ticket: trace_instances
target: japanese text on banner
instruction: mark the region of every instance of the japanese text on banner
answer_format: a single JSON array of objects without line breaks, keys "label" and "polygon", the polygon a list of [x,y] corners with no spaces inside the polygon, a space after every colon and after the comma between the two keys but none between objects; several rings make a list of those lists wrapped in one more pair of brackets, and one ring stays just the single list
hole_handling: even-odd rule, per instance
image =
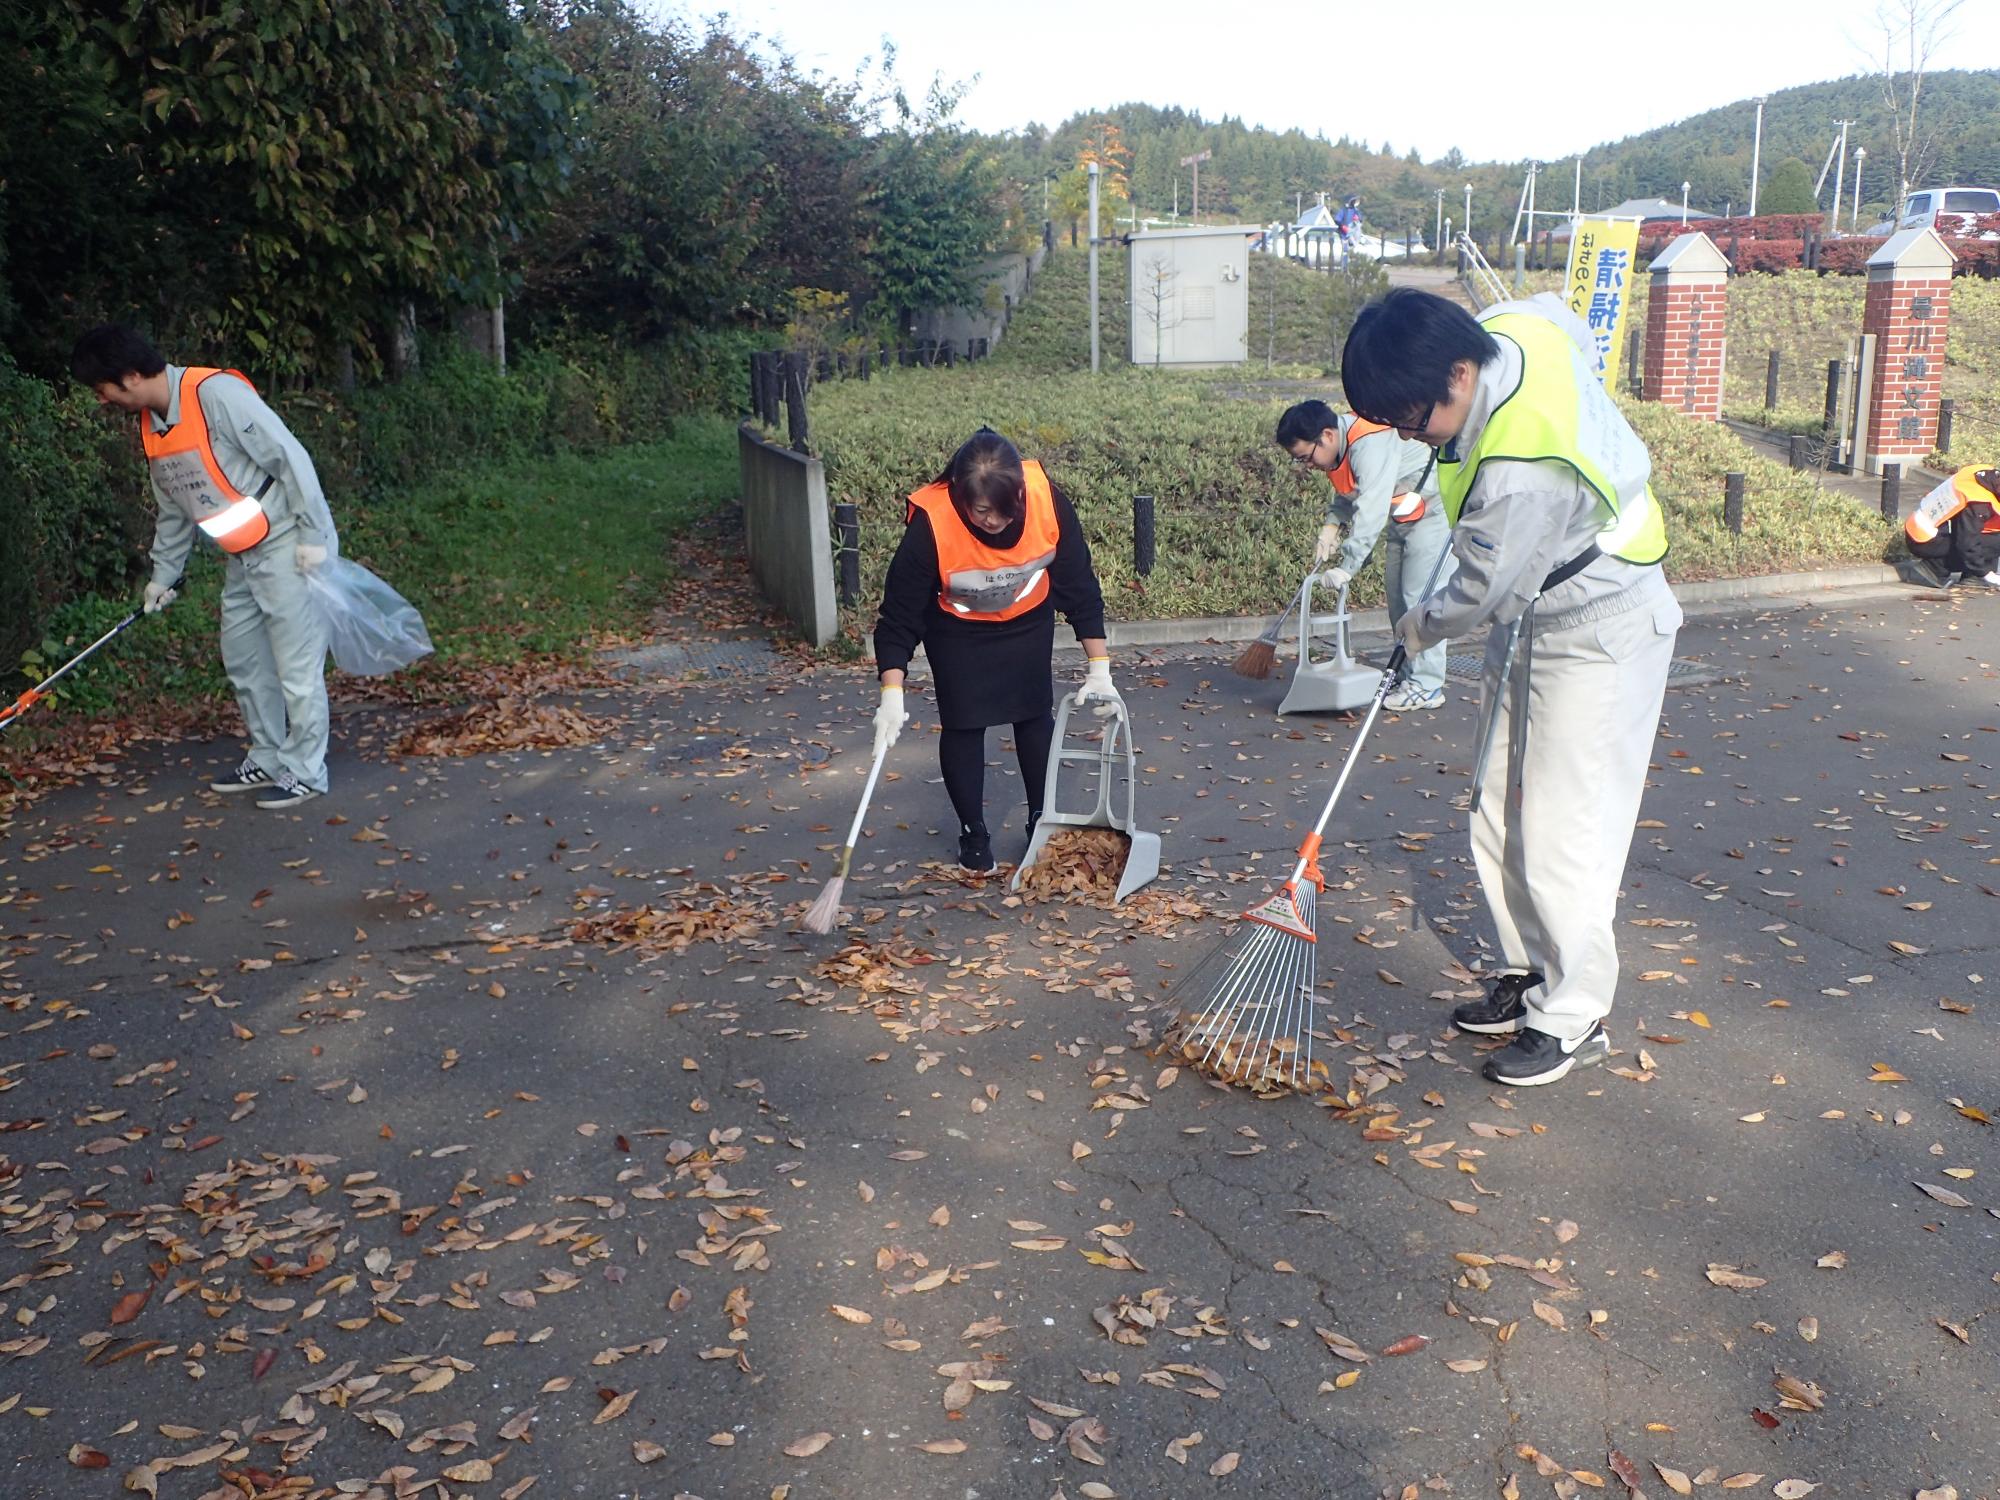
[{"label": "japanese text on banner", "polygon": [[1617,365],[1623,341],[1639,224],[1637,220],[1583,217],[1573,222],[1571,253],[1564,290],[1565,303],[1588,325],[1595,339],[1598,371],[1608,390],[1615,386]]}]

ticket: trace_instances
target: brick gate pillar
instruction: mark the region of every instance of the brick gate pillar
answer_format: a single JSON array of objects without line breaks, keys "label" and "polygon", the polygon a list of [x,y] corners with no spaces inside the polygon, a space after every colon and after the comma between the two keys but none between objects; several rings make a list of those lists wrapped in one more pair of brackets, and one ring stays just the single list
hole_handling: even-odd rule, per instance
[{"label": "brick gate pillar", "polygon": [[1677,238],[1652,261],[1645,344],[1644,399],[1669,404],[1697,419],[1716,422],[1721,416],[1726,324],[1728,261],[1706,234],[1698,231]]},{"label": "brick gate pillar", "polygon": [[1878,473],[1883,462],[1916,463],[1935,448],[1945,354],[1954,254],[1933,229],[1902,230],[1881,245],[1867,261],[1868,282],[1863,331],[1876,337],[1868,415],[1859,466]]}]

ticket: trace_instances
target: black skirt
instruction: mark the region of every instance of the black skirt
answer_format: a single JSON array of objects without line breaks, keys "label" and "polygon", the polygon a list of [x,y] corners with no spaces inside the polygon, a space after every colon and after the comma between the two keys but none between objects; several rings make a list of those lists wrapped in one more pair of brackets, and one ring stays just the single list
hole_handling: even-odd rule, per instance
[{"label": "black skirt", "polygon": [[1050,600],[1008,622],[968,621],[948,615],[933,602],[923,635],[924,649],[929,660],[939,724],[946,729],[976,729],[1014,723],[1048,714],[1053,708],[1052,661],[1056,610]]}]

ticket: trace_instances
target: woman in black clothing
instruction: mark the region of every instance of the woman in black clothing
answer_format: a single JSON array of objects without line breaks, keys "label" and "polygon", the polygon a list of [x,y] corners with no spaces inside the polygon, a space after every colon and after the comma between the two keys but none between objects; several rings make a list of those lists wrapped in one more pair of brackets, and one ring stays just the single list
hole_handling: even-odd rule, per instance
[{"label": "woman in black clothing", "polygon": [[1041,814],[1053,724],[1052,659],[1056,609],[1063,610],[1090,662],[1075,703],[1097,702],[1105,715],[1120,701],[1111,680],[1101,594],[1084,536],[1070,503],[1034,461],[1024,461],[1009,440],[984,427],[961,447],[935,481],[911,495],[904,536],[888,571],[874,639],[882,699],[874,720],[877,750],[894,743],[908,717],[903,705],[905,670],[918,643],[924,645],[931,667],[938,712],[942,776],[960,823],[960,864],[971,870],[991,870],[995,862],[983,808],[985,730],[1011,723],[1027,798],[1029,831]]}]

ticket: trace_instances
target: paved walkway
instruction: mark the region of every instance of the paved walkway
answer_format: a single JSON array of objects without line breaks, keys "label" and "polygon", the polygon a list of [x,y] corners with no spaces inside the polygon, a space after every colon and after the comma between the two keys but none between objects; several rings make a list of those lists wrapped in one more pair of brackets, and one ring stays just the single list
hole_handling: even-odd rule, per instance
[{"label": "paved walkway", "polygon": [[[437,760],[396,750],[408,719],[371,709],[339,720],[332,798],[277,817],[201,789],[238,751],[226,742],[130,751],[17,817],[0,842],[0,1492],[6,1495],[671,1497],[1474,1496],[1699,1489],[1883,1497],[1951,1483],[1965,1500],[1996,1494],[2000,1197],[1992,1127],[2000,1098],[1995,610],[1986,596],[1894,594],[1851,606],[1775,605],[1691,624],[1680,645],[1721,677],[1672,694],[1625,896],[1615,1066],[1540,1092],[1492,1090],[1445,1013],[1491,956],[1464,840],[1470,705],[1381,726],[1332,829],[1320,963],[1342,1100],[1260,1102],[1132,1049],[1132,1025],[1287,858],[1354,735],[1349,720],[1276,720],[1283,684],[1233,678],[1228,646],[1123,654],[1117,671],[1140,724],[1143,822],[1164,833],[1168,873],[1123,910],[1022,901],[956,874],[922,695],[865,826],[843,934],[812,940],[791,923],[829,869],[866,765],[866,675],[799,671],[625,691],[569,705],[599,722],[591,744]],[[1003,858],[1019,854],[1018,780],[996,754],[992,795]]]}]

